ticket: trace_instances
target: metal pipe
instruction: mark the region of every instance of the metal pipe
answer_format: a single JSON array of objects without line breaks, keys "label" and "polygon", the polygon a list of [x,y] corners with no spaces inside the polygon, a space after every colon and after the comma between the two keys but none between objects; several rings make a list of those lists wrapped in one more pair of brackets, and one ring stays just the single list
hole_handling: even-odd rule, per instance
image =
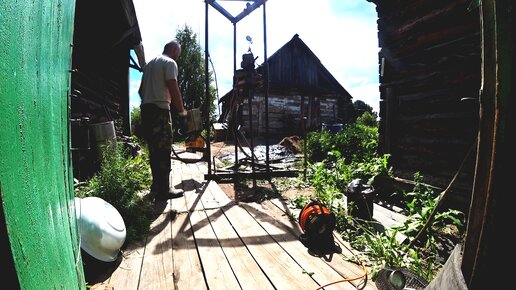
[{"label": "metal pipe", "polygon": [[206,108],[205,110],[207,135],[206,140],[206,158],[208,170],[208,174],[211,175],[211,167],[210,132],[210,108],[209,81],[208,60],[209,54],[208,56],[209,50],[208,51],[209,43],[209,39],[208,35],[209,31],[208,26],[208,2],[205,2],[205,96]]},{"label": "metal pipe", "polygon": [[307,119],[305,115],[305,97],[303,94],[301,102],[301,115],[303,139],[303,156],[304,154],[303,161],[304,166],[303,173],[303,178],[306,182],[307,161],[307,154],[306,150],[307,146],[307,140],[306,125],[306,121]]},{"label": "metal pipe", "polygon": [[252,107],[253,89],[252,89],[254,77],[252,72],[246,72],[245,88],[248,95],[248,103],[249,125],[250,142],[251,158],[251,170],[253,178],[253,188],[256,188],[256,180],[254,177],[255,170],[254,157],[254,148],[253,125],[252,118],[253,120],[252,111]]},{"label": "metal pipe", "polygon": [[263,23],[264,33],[263,31],[264,39],[264,76],[265,80],[264,85],[264,92],[265,114],[265,134],[266,156],[266,169],[267,173],[270,173],[270,169],[269,144],[269,118],[268,101],[269,79],[269,75],[267,51],[267,40],[266,17],[266,4],[264,1],[263,6]]},{"label": "metal pipe", "polygon": [[[234,54],[233,79],[233,99],[231,103],[236,101],[234,97],[238,94],[237,85],[238,81],[236,78],[236,62],[237,64],[236,55],[236,23],[234,23],[233,32],[234,43],[233,48]],[[232,121],[233,125],[232,128],[234,139],[235,147],[234,145],[235,155],[235,164],[234,169],[238,169],[238,155],[237,134],[236,134],[238,129],[237,122],[238,121],[237,114],[238,110],[235,110],[232,116]]]}]

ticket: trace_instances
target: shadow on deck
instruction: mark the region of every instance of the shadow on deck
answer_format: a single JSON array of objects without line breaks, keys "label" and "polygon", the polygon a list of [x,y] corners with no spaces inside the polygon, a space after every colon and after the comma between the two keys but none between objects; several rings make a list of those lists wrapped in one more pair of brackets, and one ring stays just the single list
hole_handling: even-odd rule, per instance
[{"label": "shadow on deck", "polygon": [[[186,164],[172,159],[172,184],[177,188],[183,188],[185,193],[184,197],[156,204],[156,218],[145,241],[127,246],[120,261],[115,265],[105,265],[107,269],[100,267],[96,269],[104,271],[94,289],[230,289],[318,289],[331,283],[336,283],[323,289],[378,289],[370,279],[353,279],[361,276],[365,273],[360,265],[350,261],[354,258],[347,243],[337,238],[343,252],[321,256],[311,255],[298,238],[302,232],[297,222],[291,217],[295,216],[281,197],[255,202],[244,202],[232,199],[213,181],[203,180],[207,170],[205,163]],[[354,280],[347,282],[339,282],[347,279]]]}]

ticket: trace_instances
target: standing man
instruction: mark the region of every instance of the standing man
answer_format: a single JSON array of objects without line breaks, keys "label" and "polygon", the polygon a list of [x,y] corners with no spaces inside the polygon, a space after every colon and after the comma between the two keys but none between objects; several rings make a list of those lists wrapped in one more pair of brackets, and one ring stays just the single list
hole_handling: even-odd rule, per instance
[{"label": "standing man", "polygon": [[144,138],[148,146],[152,176],[151,194],[155,196],[155,201],[162,201],[183,196],[183,190],[178,189],[170,190],[170,185],[169,181],[171,165],[172,127],[170,106],[172,105],[175,110],[179,115],[183,122],[185,122],[187,113],[183,105],[183,101],[178,84],[178,67],[176,62],[181,52],[181,45],[176,41],[171,41],[164,46],[163,53],[148,62],[143,69],[143,75],[139,91],[141,99],[141,111],[142,123],[144,131]]}]

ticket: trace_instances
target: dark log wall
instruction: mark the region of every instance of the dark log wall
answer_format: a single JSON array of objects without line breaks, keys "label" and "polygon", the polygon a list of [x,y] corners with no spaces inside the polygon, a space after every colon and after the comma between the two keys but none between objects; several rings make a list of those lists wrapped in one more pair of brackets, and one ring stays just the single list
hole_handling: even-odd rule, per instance
[{"label": "dark log wall", "polygon": [[[391,153],[391,162],[398,176],[412,180],[415,172],[420,172],[426,182],[441,187],[446,187],[458,169],[469,149],[476,140],[478,128],[478,99],[480,84],[480,21],[478,8],[468,11],[470,0],[391,0],[389,1],[371,1],[377,5],[380,52],[379,57],[380,89],[381,94],[380,109],[380,148],[383,153]],[[473,152],[467,161],[467,165],[454,188],[457,192],[455,196],[467,209],[468,199],[472,186],[475,153]]]},{"label": "dark log wall", "polygon": [[83,117],[89,117],[91,123],[110,121],[120,119],[124,134],[129,135],[129,70],[130,50],[141,41],[141,37],[133,5],[131,0],[102,1],[98,0],[77,0],[74,30],[73,57],[72,94],[72,118],[77,119]]},{"label": "dark log wall", "polygon": [[[314,97],[291,96],[269,95],[269,106],[268,110],[269,134],[273,136],[291,136],[296,135],[301,136],[303,132],[302,118],[306,115],[306,130],[321,130],[321,123],[334,122],[334,114],[336,115],[339,110],[338,101],[337,99]],[[252,115],[253,135],[263,135],[265,131],[266,118],[265,113],[265,104],[263,96],[255,96],[253,100]],[[249,132],[249,121],[248,102],[246,101],[243,106],[242,115],[242,128],[245,132]]]},{"label": "dark log wall", "polygon": [[94,152],[97,141],[89,128],[92,124],[114,121],[117,130],[116,135],[130,135],[129,90],[129,73],[130,51],[135,45],[141,42],[141,37],[132,0],[115,0],[111,1],[93,0],[76,0],[73,41],[72,66],[73,70],[71,82],[71,123],[72,151],[74,177],[80,180],[86,179],[92,176],[98,168],[98,152]]}]

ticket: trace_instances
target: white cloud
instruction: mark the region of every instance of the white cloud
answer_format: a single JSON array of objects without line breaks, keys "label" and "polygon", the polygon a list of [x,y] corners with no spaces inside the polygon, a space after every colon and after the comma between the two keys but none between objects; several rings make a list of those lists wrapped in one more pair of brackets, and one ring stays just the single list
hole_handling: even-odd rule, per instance
[{"label": "white cloud", "polygon": [[[292,38],[296,33],[305,42],[335,78],[351,93],[355,100],[359,99],[369,104],[377,111],[379,103],[378,78],[378,44],[375,5],[364,0],[327,0],[314,1],[306,0],[270,0],[266,2],[267,54],[271,55]],[[205,3],[201,0],[133,0],[135,6],[147,60],[161,53],[164,44],[175,36],[177,29],[187,24],[197,35],[201,47],[205,47]],[[215,67],[220,97],[231,90],[234,64],[233,41],[233,26],[230,21],[212,7],[208,6],[209,44],[210,56]],[[259,64],[264,61],[263,7],[260,7],[236,24],[236,66],[240,68],[241,55],[247,51],[249,44],[246,40],[246,34],[253,38],[252,50]],[[245,8],[246,1],[217,1],[234,16]],[[131,77],[140,78],[140,73],[131,75]]]}]

